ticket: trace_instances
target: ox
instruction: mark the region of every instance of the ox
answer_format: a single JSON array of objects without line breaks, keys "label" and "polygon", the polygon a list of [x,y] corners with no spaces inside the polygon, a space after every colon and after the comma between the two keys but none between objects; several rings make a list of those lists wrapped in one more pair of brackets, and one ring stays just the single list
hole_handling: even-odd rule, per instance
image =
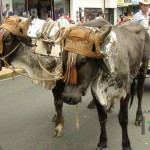
[{"label": "ox", "polygon": [[54,88],[57,83],[59,90],[62,84],[60,81],[56,82],[57,80],[61,78],[62,63],[61,56],[60,46],[51,44],[51,39],[53,42],[55,33],[59,28],[57,22],[46,22],[42,20],[38,19],[34,19],[32,20],[24,18],[21,18],[17,16],[12,16],[7,18],[6,18],[4,23],[0,27],[0,72],[3,66],[9,67],[13,65],[13,68],[21,68],[25,70],[29,76],[33,83],[39,84],[48,90],[53,89],[54,96],[56,100],[55,99],[55,104],[57,115],[54,115],[53,121],[55,121],[56,125],[55,132],[59,134],[56,134],[62,136],[62,130],[60,130],[60,124],[63,124],[62,114],[59,110],[61,102],[57,103],[57,97],[61,97],[62,89],[61,91]]},{"label": "ox", "polygon": [[17,16],[12,16],[5,19],[5,23],[0,26],[0,67],[4,66],[11,65],[14,67],[18,67],[24,69],[29,75],[33,82],[34,83],[42,85],[45,89],[50,89],[54,88],[56,83],[56,79],[60,79],[57,75],[59,70],[57,70],[60,63],[61,58],[59,57],[42,56],[41,54],[33,53],[32,47],[32,43],[31,39],[27,34],[28,26],[31,20],[30,19],[26,20],[23,19]]},{"label": "ox", "polygon": [[[127,128],[128,122],[128,104],[130,96],[130,83],[135,77],[137,74],[138,81],[137,90],[137,94],[139,103],[137,112],[136,121],[141,122],[142,120],[142,111],[141,104],[143,92],[143,86],[145,79],[148,64],[150,47],[149,42],[149,36],[147,32],[141,25],[134,23],[117,27],[111,25],[107,21],[101,20],[94,20],[83,25],[87,27],[70,28],[66,34],[64,38],[63,64],[64,78],[64,82],[61,87],[56,86],[55,90],[59,91],[58,89],[64,93],[53,96],[58,100],[57,103],[59,104],[58,111],[61,115],[62,111],[62,101],[68,104],[73,105],[77,104],[82,101],[82,96],[84,96],[89,86],[91,86],[92,95],[97,108],[101,129],[100,138],[97,146],[97,150],[107,148],[107,139],[106,126],[107,116],[106,112],[105,107],[109,107],[114,99],[120,100],[120,109],[118,117],[122,130],[122,150],[131,150],[130,140],[129,140]],[[116,42],[114,50],[110,47],[103,52],[99,50],[102,43],[105,44],[108,36],[112,35],[113,33],[116,37]],[[111,46],[114,44],[113,42]]]}]

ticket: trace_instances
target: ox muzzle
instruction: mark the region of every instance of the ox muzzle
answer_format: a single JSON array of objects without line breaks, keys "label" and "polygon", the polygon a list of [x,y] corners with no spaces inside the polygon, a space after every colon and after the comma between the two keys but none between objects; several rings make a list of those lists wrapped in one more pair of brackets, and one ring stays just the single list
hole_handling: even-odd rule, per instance
[{"label": "ox muzzle", "polygon": [[64,90],[62,94],[62,98],[63,102],[64,102],[70,105],[75,105],[82,102],[82,96],[85,96],[86,94],[86,88],[82,85],[78,85],[78,84],[76,85],[71,84],[67,85],[64,89]]}]

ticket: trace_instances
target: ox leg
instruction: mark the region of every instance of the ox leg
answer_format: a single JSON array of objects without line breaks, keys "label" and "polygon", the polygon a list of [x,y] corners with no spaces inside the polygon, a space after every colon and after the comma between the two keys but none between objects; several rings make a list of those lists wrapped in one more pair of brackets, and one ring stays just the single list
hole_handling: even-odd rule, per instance
[{"label": "ox leg", "polygon": [[61,88],[61,84],[57,84],[55,88],[52,90],[54,98],[54,102],[55,108],[56,113],[53,118],[52,121],[55,122],[54,136],[56,137],[60,137],[63,136],[64,122],[64,118],[62,114],[63,113],[62,109],[63,105],[63,102],[61,98],[62,91],[63,87],[62,89],[63,85]]},{"label": "ox leg", "polygon": [[141,126],[143,118],[142,109],[142,99],[144,90],[144,86],[145,76],[141,74],[138,75],[137,91],[138,102],[138,106],[136,114],[135,125],[137,126]]},{"label": "ox leg", "polygon": [[123,150],[131,150],[130,141],[128,135],[127,127],[128,123],[128,109],[129,95],[127,95],[125,99],[121,99],[120,102],[120,109],[118,119],[119,117],[119,122],[121,126],[122,130],[122,144]]},{"label": "ox leg", "polygon": [[107,140],[108,142],[107,137],[106,128],[107,116],[106,109],[100,104],[95,95],[93,91],[92,92],[93,97],[98,113],[99,121],[101,126],[101,130],[99,142],[97,146],[96,150],[101,150],[105,148],[107,148]]},{"label": "ox leg", "polygon": [[142,107],[142,100],[144,89],[144,85],[145,79],[147,72],[148,64],[149,60],[149,56],[148,52],[149,48],[149,41],[147,41],[147,44],[145,44],[144,54],[142,60],[142,64],[140,68],[138,77],[137,90],[138,104],[137,113],[136,111],[136,116],[135,125],[140,126],[141,126],[143,120]]}]

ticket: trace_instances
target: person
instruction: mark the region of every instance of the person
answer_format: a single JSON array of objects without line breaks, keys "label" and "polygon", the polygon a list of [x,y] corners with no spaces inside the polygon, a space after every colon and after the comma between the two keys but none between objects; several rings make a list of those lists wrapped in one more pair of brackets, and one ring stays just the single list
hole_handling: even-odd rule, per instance
[{"label": "person", "polygon": [[37,12],[38,12],[36,6],[33,6],[30,10],[30,14],[32,15],[33,14],[38,15]]},{"label": "person", "polygon": [[117,23],[118,24],[120,25],[124,23],[124,16],[122,15],[121,14],[118,20]]},{"label": "person", "polygon": [[47,22],[52,21],[53,21],[51,17],[51,16],[48,11],[45,13],[45,18]]},{"label": "person", "polygon": [[65,16],[65,17],[69,22],[70,24],[71,22],[72,21],[68,12],[67,12]]},{"label": "person", "polygon": [[64,27],[69,26],[70,23],[69,22],[65,17],[63,13],[62,12],[59,16],[59,19],[57,21],[60,25]]},{"label": "person", "polygon": [[101,10],[99,13],[98,11],[97,17],[94,19],[104,19],[104,14]]},{"label": "person", "polygon": [[75,24],[75,21],[73,20],[71,20],[70,24]]},{"label": "person", "polygon": [[13,12],[11,11],[10,10],[10,4],[6,4],[6,11],[4,11],[2,15],[3,15],[3,19],[4,19],[9,16],[13,16]]},{"label": "person", "polygon": [[85,23],[85,18],[83,17],[81,17],[80,22],[79,20],[78,25],[80,25],[84,23]]},{"label": "person", "polygon": [[148,12],[149,8],[150,0],[139,0],[139,5],[140,9],[139,12],[138,12],[134,15],[133,16],[132,21],[140,23],[142,25],[147,29],[148,29],[149,25],[149,19]]}]

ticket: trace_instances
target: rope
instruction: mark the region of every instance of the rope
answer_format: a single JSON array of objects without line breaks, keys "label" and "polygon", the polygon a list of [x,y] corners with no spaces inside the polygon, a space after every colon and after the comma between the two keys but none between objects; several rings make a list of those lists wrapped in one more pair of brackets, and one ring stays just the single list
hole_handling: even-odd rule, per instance
[{"label": "rope", "polygon": [[79,130],[79,114],[78,103],[76,106],[76,128],[78,132]]},{"label": "rope", "polygon": [[2,57],[0,57],[0,60],[3,60],[4,62],[5,58],[6,58],[12,54],[20,45],[22,43],[18,43],[12,51],[6,55]]},{"label": "rope", "polygon": [[[39,64],[42,69],[50,75],[57,76],[61,75],[61,71],[57,74],[52,73],[47,70],[48,69],[44,68],[40,61],[38,61]],[[57,68],[61,67],[61,65],[58,65],[56,68],[57,71]]]},{"label": "rope", "polygon": [[4,62],[7,66],[7,68],[11,69],[14,73],[17,73],[31,79],[31,80],[35,80],[46,81],[50,81],[54,80],[52,81],[61,79],[64,77],[57,77],[49,79],[48,78],[46,79],[42,78],[32,77],[23,73],[21,73],[15,70],[15,67],[11,68],[10,65],[5,61],[7,60],[3,60]]}]

